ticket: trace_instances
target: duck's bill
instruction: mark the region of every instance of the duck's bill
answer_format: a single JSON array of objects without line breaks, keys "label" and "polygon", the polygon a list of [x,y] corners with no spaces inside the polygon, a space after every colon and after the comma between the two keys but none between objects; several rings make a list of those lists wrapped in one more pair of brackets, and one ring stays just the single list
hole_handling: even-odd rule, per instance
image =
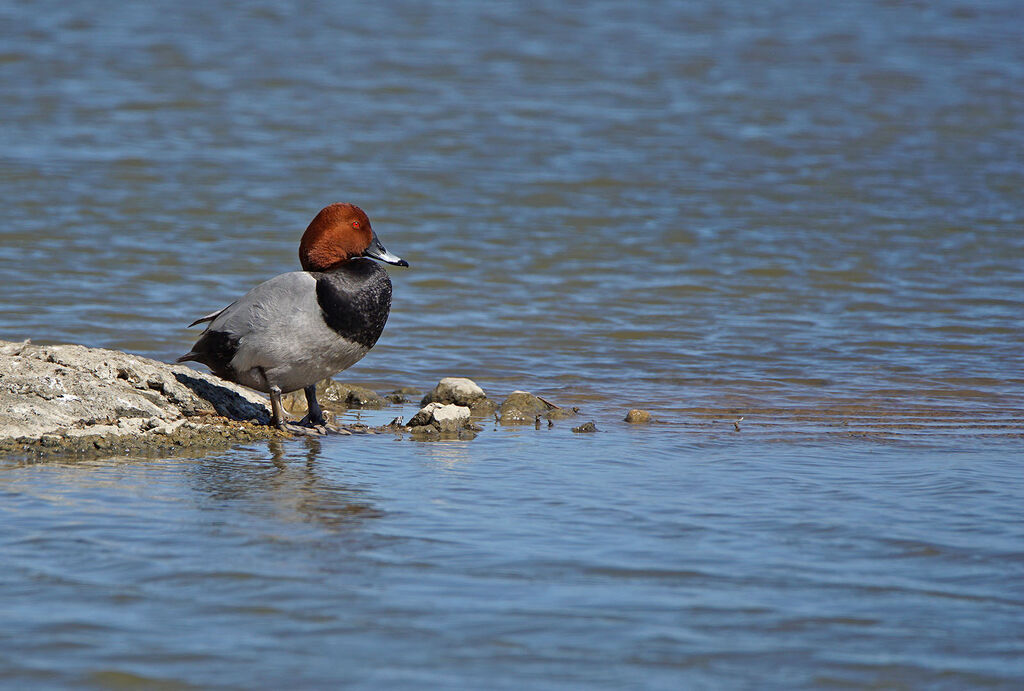
[{"label": "duck's bill", "polygon": [[408,262],[385,249],[374,234],[370,247],[364,252],[364,256],[372,258],[393,265],[405,267],[409,266]]}]

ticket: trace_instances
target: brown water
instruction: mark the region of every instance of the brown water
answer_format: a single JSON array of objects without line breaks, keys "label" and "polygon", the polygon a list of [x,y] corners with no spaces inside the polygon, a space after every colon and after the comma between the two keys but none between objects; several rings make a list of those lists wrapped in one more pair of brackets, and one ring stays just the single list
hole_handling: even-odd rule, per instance
[{"label": "brown water", "polygon": [[[375,351],[341,378],[387,389],[469,375],[496,397],[520,388],[581,408],[602,433],[489,427],[472,443],[422,444],[367,437],[245,447],[212,458],[0,466],[0,684],[108,686],[151,682],[206,687],[301,686],[694,687],[867,685],[1017,687],[1024,676],[1021,435],[1024,430],[1024,46],[1020,3],[801,3],[403,3],[290,7],[275,3],[5,4],[0,7],[1,338],[115,347],[169,361],[195,337],[183,326],[272,275],[297,268],[297,237],[321,205],[348,200],[365,208],[385,245],[413,266],[390,270],[396,289],[391,321]],[[620,423],[626,408],[648,407],[665,423],[643,431]]]}]

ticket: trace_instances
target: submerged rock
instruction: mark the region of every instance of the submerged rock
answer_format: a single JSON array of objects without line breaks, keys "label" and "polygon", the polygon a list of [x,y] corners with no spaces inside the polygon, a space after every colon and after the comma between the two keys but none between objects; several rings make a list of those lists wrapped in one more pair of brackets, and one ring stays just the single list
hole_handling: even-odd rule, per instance
[{"label": "submerged rock", "polygon": [[572,417],[579,412],[578,408],[566,408],[558,407],[528,392],[522,391],[513,391],[503,402],[499,408],[498,421],[504,424],[524,424],[534,422],[541,416],[549,420],[557,420]]},{"label": "submerged rock", "polygon": [[411,396],[418,396],[422,394],[421,390],[411,387],[402,387],[389,393],[384,398],[391,403],[396,404],[405,403],[412,400]]},{"label": "submerged rock", "polygon": [[470,379],[461,377],[445,377],[421,400],[421,407],[434,402],[449,404],[453,404],[470,408],[474,414],[488,414],[494,411],[498,406],[488,398],[483,389]]},{"label": "submerged rock", "polygon": [[624,419],[625,422],[633,424],[644,424],[652,422],[653,418],[650,412],[642,409],[630,409]]},{"label": "submerged rock", "polygon": [[598,431],[594,422],[590,421],[578,426],[571,429],[575,433],[592,433]]},{"label": "submerged rock", "polygon": [[546,418],[550,421],[553,420],[559,420],[574,417],[579,413],[580,409],[575,406],[571,408],[566,408],[562,407],[549,410],[544,416]]},{"label": "submerged rock", "polygon": [[499,418],[502,423],[511,424],[522,422],[533,422],[537,416],[547,412],[549,407],[537,397],[532,394],[522,391],[513,391],[502,403],[499,409]]},{"label": "submerged rock", "polygon": [[172,365],[118,351],[73,345],[41,346],[0,341],[0,452],[10,453],[39,451],[81,453],[113,452],[128,453],[171,446],[222,445],[227,441],[286,436],[267,425],[270,418],[267,400],[257,393],[183,365]]}]

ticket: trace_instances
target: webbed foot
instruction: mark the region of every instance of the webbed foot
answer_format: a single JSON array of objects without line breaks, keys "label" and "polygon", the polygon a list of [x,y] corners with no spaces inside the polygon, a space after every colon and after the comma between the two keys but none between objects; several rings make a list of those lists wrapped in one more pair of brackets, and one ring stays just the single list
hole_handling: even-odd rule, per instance
[{"label": "webbed foot", "polygon": [[314,425],[304,424],[301,420],[299,423],[287,422],[277,428],[295,435],[308,436],[322,436],[329,433],[329,428],[325,425]]}]

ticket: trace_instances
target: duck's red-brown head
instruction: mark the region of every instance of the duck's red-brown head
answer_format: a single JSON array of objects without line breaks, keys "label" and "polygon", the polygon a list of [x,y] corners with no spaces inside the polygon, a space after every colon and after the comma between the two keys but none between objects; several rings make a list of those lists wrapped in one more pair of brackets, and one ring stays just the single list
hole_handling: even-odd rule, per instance
[{"label": "duck's red-brown head", "polygon": [[378,240],[367,216],[358,206],[346,203],[334,203],[322,209],[308,226],[300,241],[299,256],[302,268],[307,271],[326,271],[337,267],[343,263],[357,257],[368,257],[399,266],[409,266],[406,261],[388,252]]}]

